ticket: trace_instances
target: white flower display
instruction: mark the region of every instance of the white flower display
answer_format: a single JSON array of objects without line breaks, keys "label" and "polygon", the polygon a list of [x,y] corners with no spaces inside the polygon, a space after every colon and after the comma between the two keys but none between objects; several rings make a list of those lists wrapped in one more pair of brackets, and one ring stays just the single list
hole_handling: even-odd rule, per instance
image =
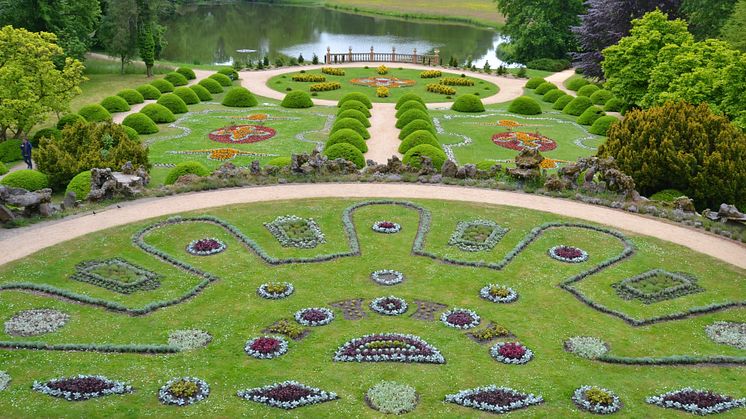
[{"label": "white flower display", "polygon": [[195,349],[207,346],[212,341],[212,336],[208,333],[204,331],[195,329],[188,329],[186,330],[175,330],[169,333],[168,344],[177,347],[182,351]]},{"label": "white flower display", "polygon": [[[516,301],[518,298],[518,293],[512,288],[499,285],[495,284],[488,284],[480,290],[480,297],[489,301],[497,303],[510,303]],[[494,289],[504,289],[507,291],[507,295],[503,296],[495,294],[491,291]]]},{"label": "white flower display", "polygon": [[[463,406],[493,413],[506,413],[510,411],[515,410],[542,403],[544,401],[542,397],[531,394],[525,394],[511,388],[505,387],[499,387],[495,385],[490,385],[461,391],[455,394],[450,394],[445,396],[445,401]],[[477,395],[489,392],[506,393],[514,397],[520,397],[521,399],[506,405],[500,405],[477,401],[473,398]]]},{"label": "white flower display", "polygon": [[[292,380],[260,387],[238,391],[238,397],[270,406],[288,410],[308,405],[316,404],[334,400],[339,398],[336,393],[323,391],[321,389],[304,385],[296,381]],[[302,390],[303,393],[310,393],[310,394],[291,400],[281,400],[274,398],[268,394],[282,389],[286,388],[291,392],[294,390]]]},{"label": "white flower display", "polygon": [[[168,381],[165,385],[161,387],[158,393],[158,398],[163,404],[183,406],[194,404],[208,397],[210,392],[210,386],[204,381],[195,377],[184,377],[182,378],[174,378]],[[179,397],[171,393],[171,387],[181,381],[194,383],[197,387],[197,392],[193,395],[185,398]]]},{"label": "white flower display", "polygon": [[[244,349],[248,355],[258,359],[271,359],[279,357],[288,352],[288,343],[286,339],[278,336],[261,336],[256,338],[250,339],[246,343]],[[262,341],[272,341],[277,343],[280,345],[271,352],[264,351],[254,348],[256,343]]]},{"label": "white flower display", "polygon": [[704,407],[694,403],[682,403],[679,401],[669,399],[673,396],[676,396],[682,393],[709,393],[709,391],[686,387],[681,389],[654,396],[648,397],[646,400],[647,403],[654,404],[666,408],[671,408],[683,410],[695,414],[704,415],[721,413],[734,408],[746,406],[746,398],[738,399],[734,399],[727,396],[715,395],[723,400],[720,402]]},{"label": "white flower display", "polygon": [[481,321],[480,316],[475,312],[471,310],[463,308],[454,308],[441,314],[440,318],[442,323],[449,327],[465,330],[470,329],[479,325]]},{"label": "white flower display", "polygon": [[[274,300],[282,299],[288,297],[294,293],[294,287],[291,283],[285,282],[280,283],[265,283],[261,285],[257,290],[258,295],[263,298],[267,299]],[[280,293],[274,293],[267,290],[272,285],[283,285],[286,290]]]},{"label": "white flower display", "polygon": [[388,286],[400,284],[404,281],[404,277],[403,273],[393,270],[387,270],[380,270],[374,271],[371,275],[372,280],[380,285]]},{"label": "white flower display", "polygon": [[[306,308],[297,311],[294,315],[295,320],[302,325],[307,326],[321,326],[329,324],[334,318],[334,314],[331,309],[325,308]],[[323,314],[323,318],[317,319],[319,320],[307,318],[312,314],[314,315],[318,313]]]},{"label": "white flower display", "polygon": [[389,296],[387,297],[379,297],[373,300],[370,305],[372,310],[380,314],[392,316],[400,315],[406,312],[408,308],[408,305],[404,299],[393,296]]},{"label": "white flower display", "polygon": [[54,332],[63,327],[69,319],[69,315],[60,311],[51,309],[33,309],[19,312],[10,319],[5,322],[5,333],[14,336],[35,336],[44,334]]},{"label": "white flower display", "polygon": [[[533,352],[528,348],[518,342],[498,342],[490,348],[490,352],[491,356],[497,361],[506,364],[511,364],[518,365],[525,364],[532,360],[534,356]],[[500,349],[504,346],[509,344],[516,344],[523,348],[525,352],[520,358],[512,358],[503,356],[500,352]]]},{"label": "white flower display", "polygon": [[[33,390],[47,395],[64,399],[70,401],[77,401],[84,400],[116,394],[122,394],[132,392],[132,387],[125,383],[111,380],[106,377],[98,375],[78,375],[71,377],[61,377],[44,382],[34,381],[32,388]],[[81,380],[94,381],[104,385],[103,388],[97,391],[85,392],[64,390],[64,385],[60,385],[65,382],[79,381]]]},{"label": "white flower display", "polygon": [[400,224],[388,221],[377,221],[372,225],[372,230],[379,233],[388,234],[393,234],[401,231],[401,226]]}]

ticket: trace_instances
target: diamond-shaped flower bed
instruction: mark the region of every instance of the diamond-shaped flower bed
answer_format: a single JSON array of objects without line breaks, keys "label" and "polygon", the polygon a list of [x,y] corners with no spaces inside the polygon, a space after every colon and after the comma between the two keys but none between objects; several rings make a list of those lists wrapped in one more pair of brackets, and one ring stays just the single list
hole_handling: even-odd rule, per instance
[{"label": "diamond-shaped flower bed", "polygon": [[498,146],[512,150],[521,151],[528,149],[537,150],[541,152],[554,150],[557,146],[557,144],[554,140],[539,134],[519,131],[511,132],[510,131],[493,135],[492,140]]},{"label": "diamond-shaped flower bed", "polygon": [[519,342],[498,342],[491,348],[490,353],[493,358],[497,361],[506,364],[511,364],[518,365],[528,363],[533,357],[533,352],[529,349]]},{"label": "diamond-shaped flower bed", "polygon": [[373,300],[370,305],[372,310],[380,314],[392,316],[400,315],[406,312],[408,308],[408,306],[405,300],[401,298],[393,296],[386,297],[379,297]]},{"label": "diamond-shaped flower bed", "polygon": [[43,383],[36,381],[32,384],[32,389],[38,392],[70,401],[79,401],[116,394],[122,394],[132,392],[132,387],[126,383],[113,381],[104,376],[84,375],[78,375],[71,377],[65,377],[53,379]]},{"label": "diamond-shaped flower bed", "polygon": [[252,401],[270,406],[288,410],[308,405],[316,404],[338,399],[338,395],[332,392],[327,392],[317,388],[304,385],[295,381],[284,381],[286,382],[277,383],[262,387],[252,388],[244,390],[238,391],[237,395],[245,400]]},{"label": "diamond-shaped flower bed", "polygon": [[478,326],[481,320],[480,316],[471,310],[460,308],[454,308],[441,314],[441,321],[447,326],[464,330]]},{"label": "diamond-shaped flower bed", "polygon": [[272,359],[284,355],[288,350],[288,343],[284,338],[271,336],[261,336],[247,341],[244,350],[248,355],[258,359]]},{"label": "diamond-shaped flower bed", "polygon": [[192,241],[187,245],[186,250],[189,253],[196,256],[208,256],[216,254],[221,252],[226,249],[226,244],[219,240],[214,238],[205,238]]},{"label": "diamond-shaped flower bed", "polygon": [[491,385],[461,391],[455,394],[446,395],[445,401],[463,406],[493,413],[506,413],[515,410],[542,403],[544,398],[535,395],[522,393],[507,387],[499,387],[495,385]]},{"label": "diamond-shaped flower bed", "polygon": [[273,221],[264,225],[283,247],[292,247],[308,249],[314,248],[320,244],[325,242],[325,237],[316,222],[312,219],[304,219],[294,215],[279,216]]},{"label": "diamond-shaped flower bed", "polygon": [[560,246],[555,246],[549,249],[548,253],[550,257],[556,260],[569,263],[579,263],[587,261],[589,256],[588,253],[581,249],[572,246],[558,245]]},{"label": "diamond-shaped flower bed", "polygon": [[77,265],[76,268],[77,272],[69,277],[77,281],[84,282],[123,294],[130,294],[139,291],[153,290],[160,286],[160,275],[130,263],[123,259],[119,258],[114,258],[105,260],[84,262]]},{"label": "diamond-shaped flower bed", "polygon": [[380,270],[374,271],[371,275],[371,279],[375,282],[380,285],[388,286],[395,285],[399,284],[403,282],[405,278],[402,272],[392,270]]},{"label": "diamond-shaped flower bed", "polygon": [[610,414],[618,411],[621,407],[621,402],[618,396],[609,390],[594,386],[589,386],[585,385],[575,390],[571,400],[581,409],[598,414]]},{"label": "diamond-shaped flower bed", "polygon": [[175,346],[184,351],[191,350],[207,346],[212,340],[212,336],[207,332],[196,329],[188,329],[186,330],[176,330],[169,333],[168,344],[174,346]]},{"label": "diamond-shaped flower bed", "polygon": [[302,325],[307,326],[321,326],[329,324],[334,318],[333,312],[327,308],[306,308],[296,312],[294,316],[295,320]]},{"label": "diamond-shaped flower bed", "polygon": [[625,279],[612,285],[620,297],[626,300],[636,299],[646,304],[650,304],[679,297],[690,294],[704,291],[704,289],[698,286],[696,278],[682,273],[674,273],[659,269],[655,269],[633,277]]},{"label": "diamond-shaped flower bed", "polygon": [[448,244],[454,246],[464,251],[474,252],[488,250],[492,249],[504,236],[508,231],[508,229],[503,228],[493,221],[485,220],[475,220],[471,221],[460,221],[450,238]]},{"label": "diamond-shaped flower bed", "polygon": [[337,350],[333,359],[339,362],[392,362],[445,364],[445,359],[437,349],[419,337],[413,335],[393,333],[370,334],[348,341]]},{"label": "diamond-shaped flower bed", "polygon": [[262,284],[257,290],[257,293],[260,297],[273,300],[282,299],[287,297],[291,295],[294,291],[294,287],[291,283],[285,282],[271,282]]},{"label": "diamond-shaped flower bed", "polygon": [[390,221],[376,221],[372,227],[373,231],[380,233],[389,234],[398,233],[401,229],[401,225]]},{"label": "diamond-shaped flower bed", "polygon": [[158,394],[158,398],[163,404],[183,406],[194,404],[208,397],[210,392],[209,385],[203,380],[193,377],[185,377],[183,378],[174,378],[161,387]]},{"label": "diamond-shaped flower bed", "polygon": [[516,301],[518,298],[518,294],[514,289],[507,287],[495,284],[488,284],[480,290],[480,297],[489,301],[497,303],[510,303]]},{"label": "diamond-shaped flower bed", "polygon": [[683,410],[694,414],[703,415],[721,413],[734,408],[746,406],[746,398],[738,399],[734,399],[729,396],[714,393],[708,390],[700,390],[688,387],[678,390],[646,398],[648,403],[657,405],[661,407]]}]

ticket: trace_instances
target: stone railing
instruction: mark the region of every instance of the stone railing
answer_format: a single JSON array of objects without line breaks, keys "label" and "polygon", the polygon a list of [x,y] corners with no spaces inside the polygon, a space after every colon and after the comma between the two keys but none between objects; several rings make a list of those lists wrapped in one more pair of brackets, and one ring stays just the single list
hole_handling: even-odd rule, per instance
[{"label": "stone railing", "polygon": [[325,64],[336,64],[356,62],[372,62],[395,63],[407,63],[436,66],[440,65],[439,49],[434,51],[434,55],[423,54],[418,54],[416,49],[410,54],[397,53],[395,46],[390,53],[385,53],[375,52],[372,46],[369,52],[353,52],[351,46],[347,52],[343,53],[332,53],[329,47],[325,57]]}]

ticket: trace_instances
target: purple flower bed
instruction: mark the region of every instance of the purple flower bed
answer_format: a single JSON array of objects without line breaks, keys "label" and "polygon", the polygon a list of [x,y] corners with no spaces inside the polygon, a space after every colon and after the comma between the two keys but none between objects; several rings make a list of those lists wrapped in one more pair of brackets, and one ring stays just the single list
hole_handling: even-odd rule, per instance
[{"label": "purple flower bed", "polygon": [[264,404],[268,406],[280,408],[288,410],[307,405],[316,404],[338,399],[337,394],[301,384],[295,381],[286,381],[262,387],[248,389],[239,391],[237,395],[243,399]]},{"label": "purple flower bed", "polygon": [[646,401],[651,404],[654,404],[662,407],[683,410],[692,413],[702,415],[721,413],[728,410],[746,405],[746,398],[736,399],[726,395],[716,394],[709,390],[701,390],[688,387],[674,391],[655,396],[648,397]]},{"label": "purple flower bed", "polygon": [[446,326],[464,330],[478,326],[481,320],[480,316],[471,310],[460,308],[454,308],[441,314],[441,320]]},{"label": "purple flower bed", "polygon": [[387,297],[380,297],[373,300],[370,305],[372,310],[380,314],[393,316],[400,315],[406,312],[408,308],[408,305],[404,299],[393,296],[389,296]]},{"label": "purple flower bed", "polygon": [[550,257],[556,260],[569,263],[579,263],[587,261],[589,256],[588,253],[581,249],[575,247],[569,246],[561,245],[550,248],[548,252]]},{"label": "purple flower bed", "polygon": [[296,312],[294,316],[297,322],[305,326],[320,326],[328,324],[334,319],[334,314],[329,308],[306,308]]},{"label": "purple flower bed", "polygon": [[378,221],[373,224],[372,229],[377,232],[387,234],[391,234],[399,232],[401,230],[401,226],[399,224],[389,221]]},{"label": "purple flower bed", "polygon": [[445,359],[437,349],[419,337],[412,335],[392,333],[366,335],[360,338],[350,340],[338,349],[333,359],[339,362],[392,362],[445,364]]},{"label": "purple flower bed", "polygon": [[79,401],[114,394],[122,394],[132,392],[132,387],[124,383],[113,381],[103,376],[83,375],[59,378],[42,383],[35,381],[32,386],[32,389],[41,393],[71,401]]},{"label": "purple flower bed", "polygon": [[286,353],[288,349],[288,344],[286,340],[280,337],[266,336],[263,336],[248,340],[244,348],[246,353],[250,356],[260,359],[272,359],[280,356]]},{"label": "purple flower bed", "polygon": [[513,364],[515,365],[524,364],[530,361],[533,357],[533,352],[519,342],[498,342],[491,348],[490,352],[493,358],[498,361],[507,364]]},{"label": "purple flower bed", "polygon": [[480,387],[461,391],[455,394],[446,395],[445,401],[463,406],[493,413],[504,413],[533,405],[538,404],[543,402],[543,397],[530,394],[524,394],[510,388],[492,385],[484,387]]},{"label": "purple flower bed", "polygon": [[190,242],[186,249],[187,252],[193,255],[198,256],[207,256],[216,254],[221,252],[226,249],[226,244],[219,240],[214,238],[205,238]]}]

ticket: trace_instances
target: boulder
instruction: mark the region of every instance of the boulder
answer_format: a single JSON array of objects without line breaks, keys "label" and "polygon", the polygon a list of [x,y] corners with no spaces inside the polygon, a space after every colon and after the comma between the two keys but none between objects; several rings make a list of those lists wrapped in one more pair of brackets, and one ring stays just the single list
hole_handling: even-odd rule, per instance
[{"label": "boulder", "polygon": [[97,201],[119,197],[130,197],[138,195],[142,193],[148,180],[147,178],[133,174],[127,174],[120,172],[114,172],[110,169],[101,169],[95,168],[91,170],[91,191],[88,196],[89,201]]},{"label": "boulder", "polygon": [[69,209],[73,208],[77,206],[77,197],[75,192],[74,191],[70,191],[65,194],[65,196],[62,205],[64,210],[65,209]]},{"label": "boulder", "polygon": [[[52,189],[44,189],[37,191],[30,191],[20,188],[16,188],[0,185],[0,221],[6,222],[14,220],[17,216],[22,215],[28,217],[40,215],[47,218],[59,209],[51,204],[52,194]],[[18,213],[14,213],[11,207],[18,207],[23,210]]]},{"label": "boulder", "polygon": [[695,213],[696,211],[693,200],[685,196],[682,196],[675,199],[673,203],[675,209],[679,210],[685,213]]},{"label": "boulder", "polygon": [[539,152],[538,150],[530,149],[523,149],[515,158],[515,162],[517,167],[508,169],[508,174],[520,180],[526,180],[540,177],[541,175],[540,165],[544,158]]},{"label": "boulder", "polygon": [[452,178],[456,177],[457,171],[458,171],[458,167],[455,162],[449,159],[447,159],[444,163],[441,169],[441,173],[443,177],[448,177]]}]

